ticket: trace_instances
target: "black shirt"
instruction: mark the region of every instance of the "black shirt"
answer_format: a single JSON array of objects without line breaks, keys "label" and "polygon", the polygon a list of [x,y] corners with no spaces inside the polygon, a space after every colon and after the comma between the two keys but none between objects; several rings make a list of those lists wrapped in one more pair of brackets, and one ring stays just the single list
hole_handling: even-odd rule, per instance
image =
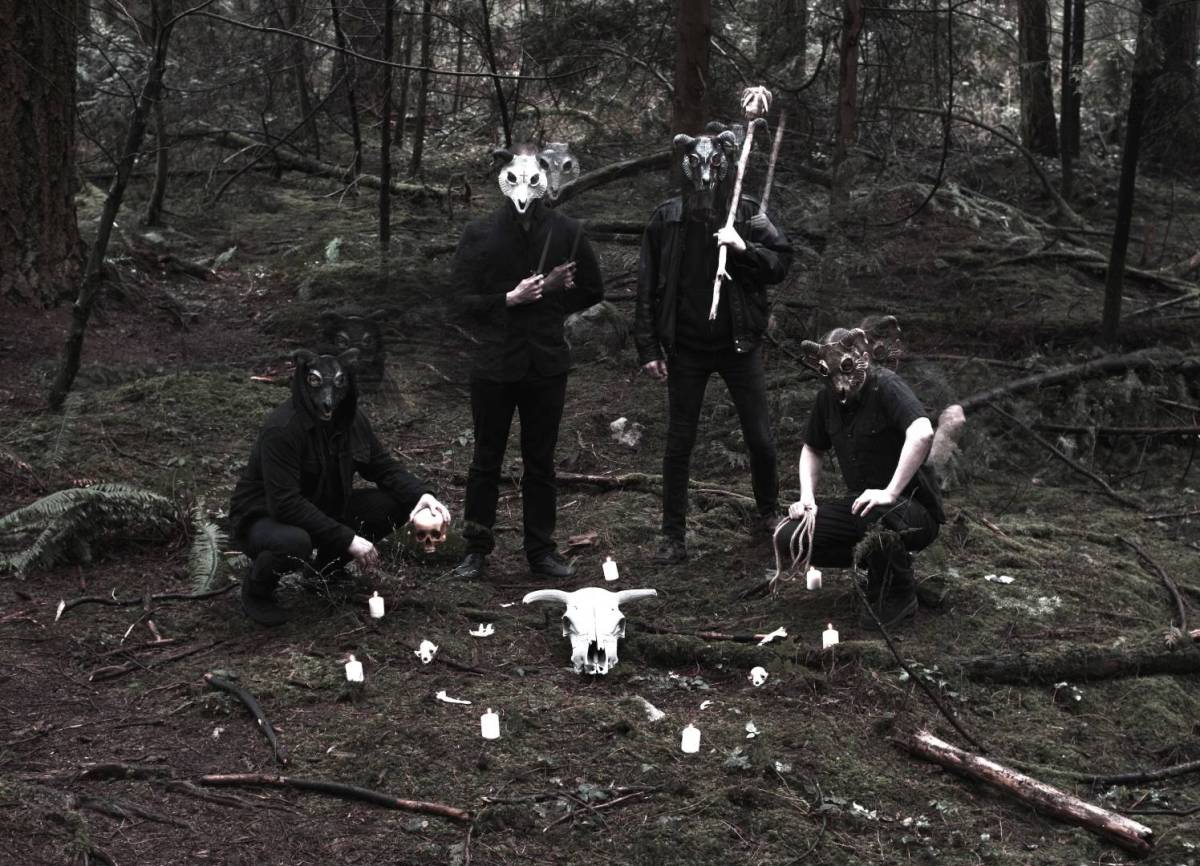
[{"label": "black shirt", "polygon": [[716,229],[710,226],[707,220],[684,217],[684,243],[681,260],[676,331],[676,345],[693,350],[715,351],[733,347],[733,337],[729,297],[730,290],[723,291],[715,320],[709,319],[719,248],[713,236]]},{"label": "black shirt", "polygon": [[[856,401],[844,406],[839,404],[829,387],[822,389],[817,398],[805,434],[805,444],[820,453],[834,448],[847,488],[852,491],[886,488],[894,475],[909,426],[920,417],[928,418],[928,414],[909,386],[897,375],[888,369],[875,369],[869,376]],[[945,521],[940,492],[932,470],[923,464],[902,492],[903,497],[911,496],[927,508],[940,523]]]}]

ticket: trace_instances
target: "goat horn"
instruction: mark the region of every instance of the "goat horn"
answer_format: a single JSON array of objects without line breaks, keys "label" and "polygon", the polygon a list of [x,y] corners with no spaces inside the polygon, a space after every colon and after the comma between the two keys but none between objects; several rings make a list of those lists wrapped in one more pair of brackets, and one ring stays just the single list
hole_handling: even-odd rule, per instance
[{"label": "goat horn", "polygon": [[659,595],[655,589],[632,589],[630,590],[623,590],[615,593],[617,600],[617,604],[620,605],[628,601],[635,601],[643,598],[652,597]]},{"label": "goat horn", "polygon": [[522,601],[526,604],[538,601],[555,601],[567,604],[571,594],[561,590],[553,589],[544,589],[531,592],[525,595]]}]

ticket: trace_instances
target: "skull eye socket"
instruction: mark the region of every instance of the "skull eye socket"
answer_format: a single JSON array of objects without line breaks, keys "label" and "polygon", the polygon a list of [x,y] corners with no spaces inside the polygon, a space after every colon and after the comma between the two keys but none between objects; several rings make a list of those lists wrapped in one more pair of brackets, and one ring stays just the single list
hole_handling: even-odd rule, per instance
[{"label": "skull eye socket", "polygon": [[566,171],[570,171],[573,166],[572,160],[565,160],[562,165],[562,170]]},{"label": "skull eye socket", "polygon": [[541,184],[541,178],[540,174],[535,173],[529,180],[529,185],[535,187]]},{"label": "skull eye socket", "polygon": [[821,376],[829,376],[830,372],[828,364],[823,360],[818,363],[818,370]]},{"label": "skull eye socket", "polygon": [[313,371],[309,371],[307,378],[307,384],[313,388],[319,388],[323,385],[323,380],[319,372]]},{"label": "skull eye socket", "polygon": [[575,635],[579,633],[573,621],[567,616],[563,616],[562,621],[564,634],[571,635]]},{"label": "skull eye socket", "polygon": [[851,373],[854,369],[854,363],[853,359],[847,356],[842,359],[840,366],[841,373]]},{"label": "skull eye socket", "polygon": [[506,178],[509,184],[517,184],[518,180],[517,176],[512,172],[510,171],[506,173]]}]

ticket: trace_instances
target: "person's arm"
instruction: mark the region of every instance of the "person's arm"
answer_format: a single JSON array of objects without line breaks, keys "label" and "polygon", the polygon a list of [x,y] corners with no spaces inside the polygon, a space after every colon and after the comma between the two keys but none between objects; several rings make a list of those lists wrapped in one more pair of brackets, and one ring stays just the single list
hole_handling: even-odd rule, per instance
[{"label": "person's arm", "polygon": [[661,379],[666,377],[666,366],[657,329],[657,320],[654,310],[654,293],[657,287],[662,225],[661,220],[657,214],[652,218],[643,235],[640,253],[633,333],[639,364],[652,378]]},{"label": "person's arm", "polygon": [[301,472],[300,457],[290,436],[283,429],[269,429],[263,432],[260,443],[263,481],[267,509],[269,516],[281,523],[297,526],[306,531],[317,546],[344,550],[349,548],[355,536],[354,531],[323,512],[301,493],[300,482]]},{"label": "person's arm", "polygon": [[897,464],[888,486],[884,489],[867,489],[860,494],[852,505],[852,513],[866,516],[874,507],[887,507],[895,504],[927,457],[933,438],[933,429],[928,417],[918,417],[908,426],[905,433],[905,438]]},{"label": "person's arm", "polygon": [[781,229],[774,225],[766,214],[756,214],[744,225],[745,237],[735,230],[723,229],[719,232],[718,243],[728,240],[730,251],[727,269],[734,281],[740,284],[749,282],[759,285],[771,285],[781,282],[789,272],[793,254],[791,243]]},{"label": "person's arm", "polygon": [[390,493],[401,503],[402,507],[411,510],[423,495],[432,493],[432,488],[407,470],[381,444],[366,418],[360,415],[356,420],[368,446],[368,456],[366,462],[356,462],[356,469],[362,477]]},{"label": "person's arm", "polygon": [[[568,315],[590,307],[604,300],[603,279],[598,260],[586,236],[581,236],[574,263],[575,267],[572,277],[573,285],[564,295],[564,312]],[[582,232],[582,224],[574,230]]]},{"label": "person's arm", "polygon": [[796,519],[801,519],[806,511],[816,511],[815,492],[817,484],[820,477],[821,467],[824,454],[805,443],[802,449],[799,464],[800,496],[798,501],[789,506],[788,513],[789,518]]}]

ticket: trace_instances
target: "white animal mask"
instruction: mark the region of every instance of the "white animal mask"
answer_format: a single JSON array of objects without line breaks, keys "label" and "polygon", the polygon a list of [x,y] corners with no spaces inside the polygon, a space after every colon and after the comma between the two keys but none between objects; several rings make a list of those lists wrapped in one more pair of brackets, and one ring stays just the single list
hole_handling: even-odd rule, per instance
[{"label": "white animal mask", "polygon": [[563,635],[569,638],[572,651],[571,660],[576,673],[605,674],[618,662],[618,640],[625,636],[625,617],[618,607],[624,602],[658,596],[655,589],[638,589],[615,592],[596,587],[587,587],[569,593],[561,590],[538,590],[527,594],[523,599],[524,604],[539,601],[555,601],[564,603],[566,608],[563,618]]},{"label": "white animal mask", "polygon": [[580,167],[578,161],[573,155],[570,150],[569,144],[561,142],[551,142],[541,151],[540,156],[545,162],[548,167],[547,192],[551,201],[556,200],[561,189],[565,184],[573,182],[580,174]]},{"label": "white animal mask", "polygon": [[530,153],[521,153],[515,154],[505,149],[493,150],[493,156],[501,165],[498,177],[499,186],[503,194],[512,201],[517,213],[521,215],[525,214],[534,200],[542,198],[547,192],[549,165],[545,159]]}]

